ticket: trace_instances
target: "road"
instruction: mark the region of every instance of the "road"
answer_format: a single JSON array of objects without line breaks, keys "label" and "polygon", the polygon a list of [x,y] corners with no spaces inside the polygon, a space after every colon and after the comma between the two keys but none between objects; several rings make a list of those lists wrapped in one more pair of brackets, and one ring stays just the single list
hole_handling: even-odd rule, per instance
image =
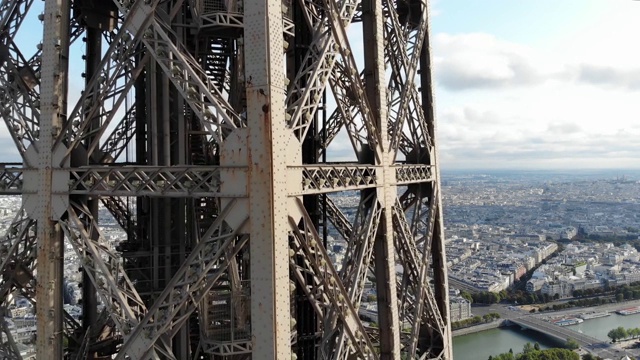
[{"label": "road", "polygon": [[[540,314],[556,317],[568,315],[576,315],[589,312],[610,312],[618,309],[637,306],[640,306],[640,300],[622,302],[591,307],[579,307],[556,311],[547,311]],[[482,316],[489,313],[498,313],[504,319],[508,319],[521,316],[528,313],[516,307],[512,307],[517,310],[510,310],[508,305],[500,304],[494,304],[489,306],[477,305],[472,306],[472,314]]]}]

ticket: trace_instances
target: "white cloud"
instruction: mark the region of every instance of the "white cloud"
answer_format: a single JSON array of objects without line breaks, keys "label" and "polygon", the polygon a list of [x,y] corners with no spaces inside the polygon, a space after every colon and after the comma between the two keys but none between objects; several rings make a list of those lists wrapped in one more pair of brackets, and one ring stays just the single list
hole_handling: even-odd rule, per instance
[{"label": "white cloud", "polygon": [[640,134],[640,126],[625,126],[621,124],[607,127],[607,131],[595,131],[585,130],[583,124],[575,121],[539,121],[532,116],[522,115],[519,122],[526,124],[538,123],[544,126],[519,126],[510,119],[493,112],[467,108],[441,112],[439,118],[439,132],[441,163],[445,168],[572,168],[609,168],[638,167],[640,152],[640,144],[636,141]]},{"label": "white cloud", "polygon": [[434,37],[434,58],[437,83],[448,90],[455,90],[508,87],[534,84],[541,80],[539,66],[532,62],[533,56],[531,50],[516,44],[500,41],[489,34],[476,33],[459,35],[439,34]]},{"label": "white cloud", "polygon": [[[590,58],[577,55],[588,50],[581,47],[574,48],[578,41],[562,51],[551,52],[546,49],[528,47],[501,40],[490,34],[473,33],[455,35],[439,34],[434,37],[434,50],[439,139],[442,163],[445,168],[557,168],[640,167],[640,147],[637,143],[640,130],[637,119],[640,113],[640,53],[634,55],[623,48],[635,61],[628,58],[613,60],[610,55]],[[608,43],[607,48],[616,50]],[[599,43],[591,43],[592,48]]]},{"label": "white cloud", "polygon": [[577,67],[577,79],[580,81],[598,86],[605,86],[611,88],[621,88],[635,91],[640,89],[640,67],[628,69],[620,68],[616,68],[612,66],[602,66],[586,64],[583,64]]}]

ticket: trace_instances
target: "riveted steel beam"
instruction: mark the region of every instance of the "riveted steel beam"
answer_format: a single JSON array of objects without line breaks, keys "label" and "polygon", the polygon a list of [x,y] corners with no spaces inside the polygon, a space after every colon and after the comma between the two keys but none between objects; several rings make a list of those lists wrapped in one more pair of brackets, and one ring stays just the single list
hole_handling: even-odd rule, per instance
[{"label": "riveted steel beam", "polygon": [[151,166],[88,166],[70,169],[69,194],[76,194],[121,196],[182,197],[247,197],[247,190],[239,188],[237,192],[221,192],[221,173],[233,173],[239,178],[245,176],[247,169],[243,167],[195,166],[175,166],[171,167]]}]

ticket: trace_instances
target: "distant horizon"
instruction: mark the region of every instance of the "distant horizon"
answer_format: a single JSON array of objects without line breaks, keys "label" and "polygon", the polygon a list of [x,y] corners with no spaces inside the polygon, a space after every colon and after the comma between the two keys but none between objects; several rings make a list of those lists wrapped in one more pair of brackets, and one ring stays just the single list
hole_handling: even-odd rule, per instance
[{"label": "distant horizon", "polygon": [[498,171],[515,171],[552,172],[570,172],[574,171],[585,172],[591,171],[598,172],[625,171],[636,172],[640,172],[640,168],[574,168],[563,169],[543,168],[452,168],[440,165],[440,170],[443,171],[489,171],[493,172]]},{"label": "distant horizon", "polygon": [[621,177],[627,175],[631,175],[631,174],[640,176],[640,168],[601,168],[565,169],[557,169],[539,168],[539,169],[523,168],[451,168],[440,166],[440,171],[444,173],[472,173],[476,174],[489,173],[506,173],[510,172],[527,173],[548,173],[565,174],[578,173],[582,175],[591,173],[594,174],[605,174],[617,175]]}]

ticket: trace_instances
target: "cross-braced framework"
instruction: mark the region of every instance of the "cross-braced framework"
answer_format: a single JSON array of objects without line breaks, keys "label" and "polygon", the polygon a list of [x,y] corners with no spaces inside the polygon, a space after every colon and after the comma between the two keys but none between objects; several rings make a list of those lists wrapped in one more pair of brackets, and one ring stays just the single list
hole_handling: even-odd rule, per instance
[{"label": "cross-braced framework", "polygon": [[[1,164],[0,194],[22,195],[23,205],[0,243],[0,308],[4,314],[14,294],[34,302],[37,313],[37,358],[204,359],[452,359],[447,280],[433,102],[427,0],[43,0],[0,0],[0,114],[23,162]],[[64,250],[72,250],[82,282],[82,320],[75,319],[62,309]],[[0,322],[0,358],[20,359],[20,351],[5,322]],[[101,231],[101,208],[109,211],[125,235],[115,243]],[[33,34],[42,31],[42,40],[33,41]]]}]

